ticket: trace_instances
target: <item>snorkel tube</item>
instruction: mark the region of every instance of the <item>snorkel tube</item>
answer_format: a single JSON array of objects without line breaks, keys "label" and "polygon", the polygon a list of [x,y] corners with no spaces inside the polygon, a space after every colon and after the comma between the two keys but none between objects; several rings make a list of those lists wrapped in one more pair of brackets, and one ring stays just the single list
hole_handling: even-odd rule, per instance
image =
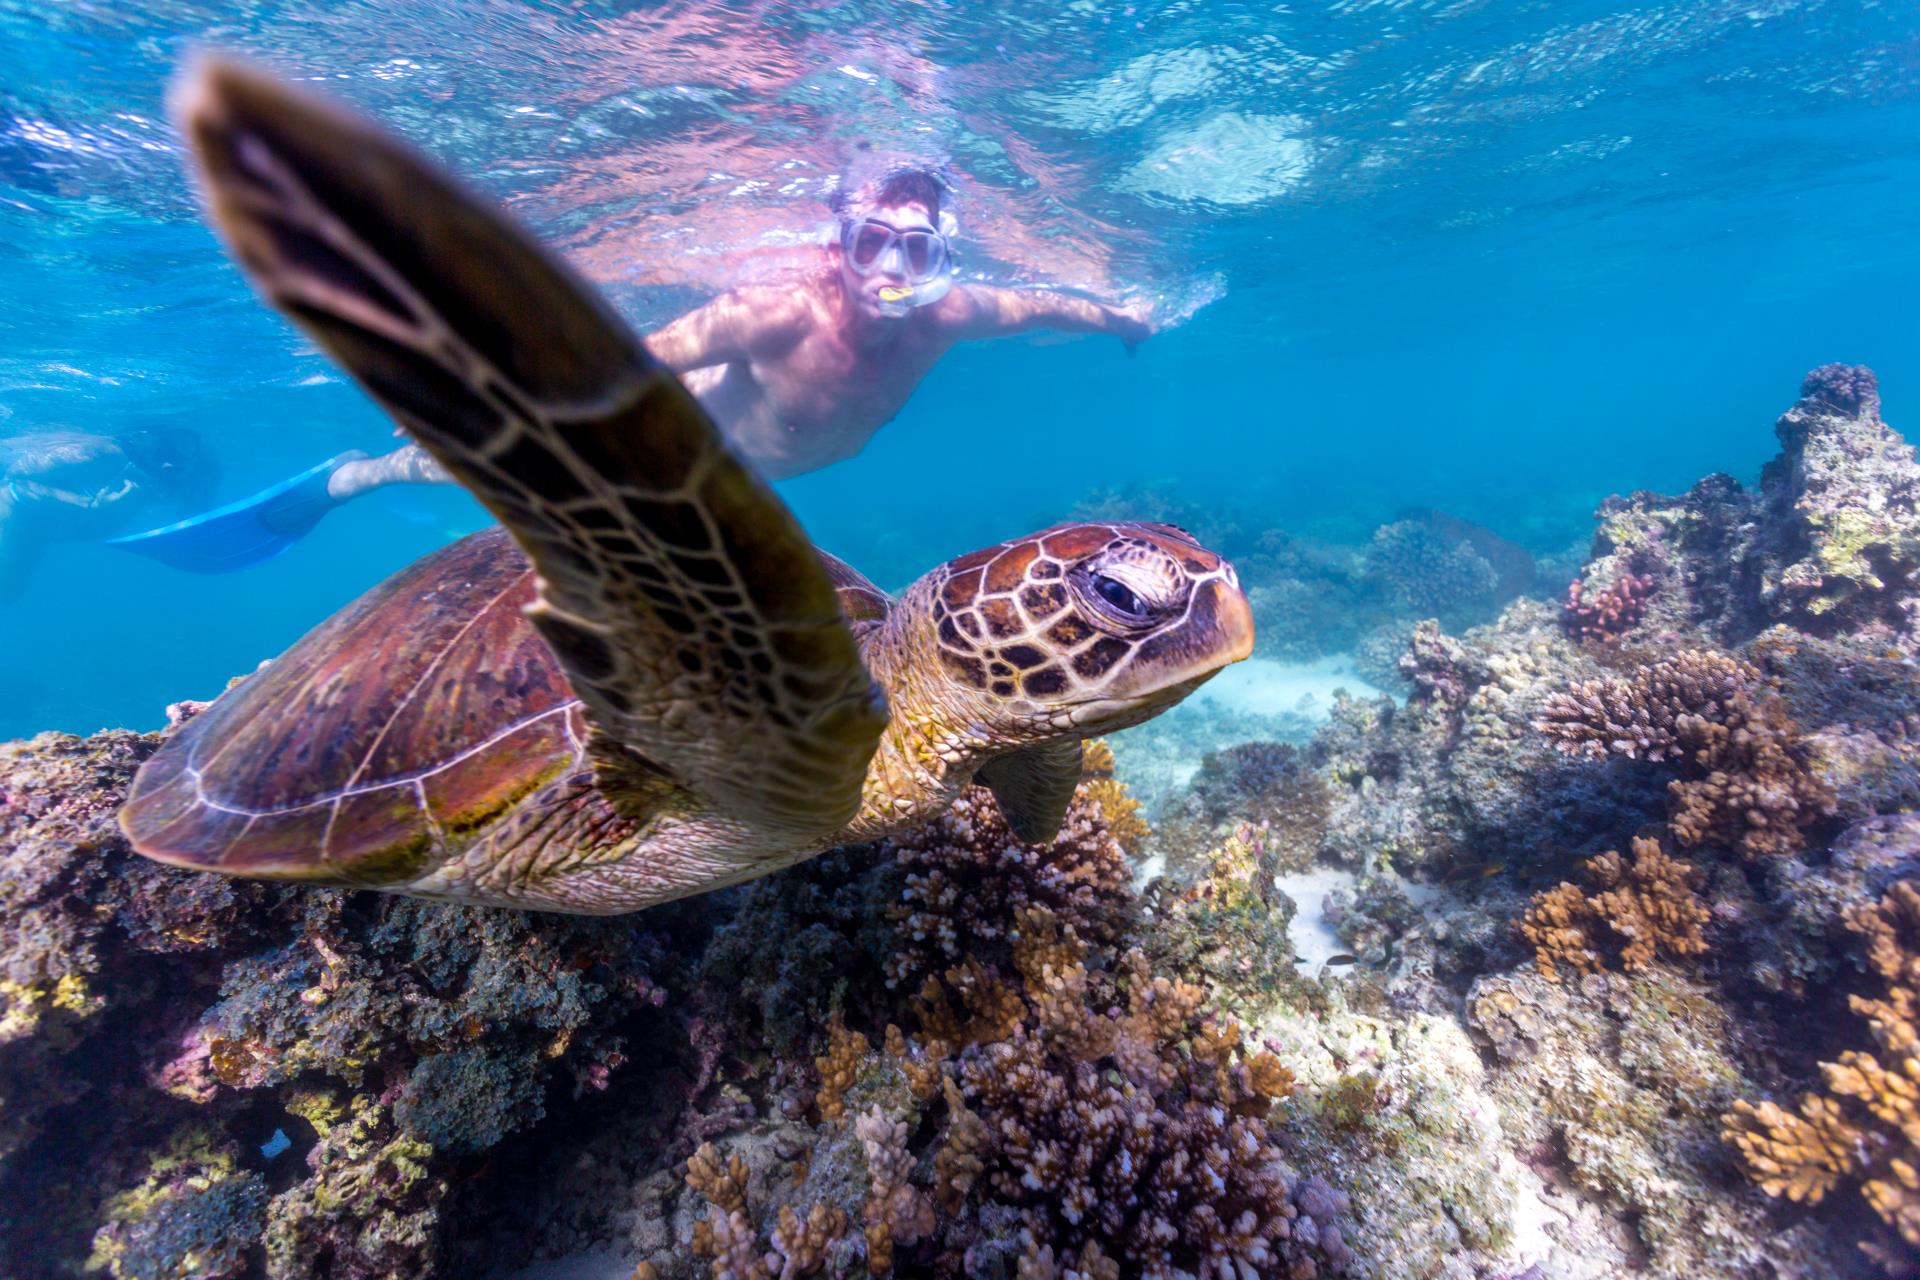
[{"label": "snorkel tube", "polygon": [[916,285],[888,285],[878,290],[877,295],[883,315],[903,316],[913,309],[930,305],[941,300],[950,290],[953,282],[950,265],[943,273],[924,283]]}]

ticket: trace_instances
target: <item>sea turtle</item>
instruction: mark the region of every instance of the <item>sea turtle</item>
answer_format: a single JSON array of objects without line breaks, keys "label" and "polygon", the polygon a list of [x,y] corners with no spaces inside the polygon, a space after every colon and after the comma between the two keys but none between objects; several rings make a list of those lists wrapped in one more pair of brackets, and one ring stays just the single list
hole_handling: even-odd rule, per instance
[{"label": "sea turtle", "polygon": [[142,766],[119,820],[136,850],[167,863],[237,874],[349,884],[463,901],[585,913],[621,913],[761,875],[840,843],[872,839],[938,813],[973,779],[987,784],[1022,838],[1051,841],[1078,777],[1082,738],[1146,720],[1252,649],[1252,619],[1231,565],[1171,526],[1123,522],[1063,525],[951,560],[893,599],[845,564],[813,548],[789,512],[599,297],[522,233],[419,156],[369,124],[241,65],[213,61],[189,78],[177,101],[218,227],[266,296],[301,324],[503,522],[411,565],[341,611],[182,727]]}]

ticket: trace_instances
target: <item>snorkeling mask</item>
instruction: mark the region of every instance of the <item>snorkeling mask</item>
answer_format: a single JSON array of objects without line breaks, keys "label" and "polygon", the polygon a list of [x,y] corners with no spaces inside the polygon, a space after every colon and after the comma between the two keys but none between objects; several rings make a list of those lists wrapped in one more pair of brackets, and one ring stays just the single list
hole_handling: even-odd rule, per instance
[{"label": "snorkeling mask", "polygon": [[953,256],[950,240],[957,230],[957,222],[950,213],[942,212],[938,229],[927,227],[897,228],[873,218],[842,221],[841,235],[842,257],[849,271],[863,279],[883,270],[904,277],[905,284],[884,286],[877,292],[882,314],[896,317],[940,300],[952,288]]}]

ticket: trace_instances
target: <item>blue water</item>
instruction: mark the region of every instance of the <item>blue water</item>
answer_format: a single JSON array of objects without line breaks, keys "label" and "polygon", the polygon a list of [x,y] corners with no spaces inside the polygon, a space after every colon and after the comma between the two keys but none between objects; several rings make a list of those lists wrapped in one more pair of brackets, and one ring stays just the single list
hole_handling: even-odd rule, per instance
[{"label": "blue water", "polygon": [[[1249,525],[1357,539],[1407,505],[1442,507],[1550,553],[1584,536],[1592,505],[1614,490],[1682,487],[1711,470],[1750,476],[1774,450],[1770,425],[1810,366],[1839,359],[1875,366],[1893,425],[1919,421],[1920,10],[1908,3],[1560,3],[1108,4],[308,4],[27,5],[8,1],[0,20],[0,435],[192,426],[220,459],[219,498],[234,498],[345,448],[386,448],[386,420],[252,294],[199,221],[163,105],[165,82],[195,47],[235,50],[325,86],[394,125],[511,207],[649,328],[822,231],[830,181],[900,156],[947,162],[957,176],[967,269],[974,277],[1155,299],[1171,326],[1130,357],[1113,340],[1005,341],[956,351],[861,458],[784,486],[816,540],[894,586],[950,555],[1051,520],[1097,489],[1148,483]],[[167,701],[209,696],[385,574],[485,518],[459,493],[406,489],[355,503],[278,561],[228,578],[185,577],[97,545],[51,546],[25,596],[0,613],[0,735],[158,724]]]}]

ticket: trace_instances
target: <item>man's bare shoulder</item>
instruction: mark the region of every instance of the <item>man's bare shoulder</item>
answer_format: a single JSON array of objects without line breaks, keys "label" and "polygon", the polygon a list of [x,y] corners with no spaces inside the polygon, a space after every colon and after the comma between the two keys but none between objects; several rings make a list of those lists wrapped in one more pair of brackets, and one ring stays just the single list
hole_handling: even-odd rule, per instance
[{"label": "man's bare shoulder", "polygon": [[960,329],[971,323],[985,310],[990,310],[994,305],[995,296],[999,291],[990,286],[967,283],[957,283],[938,301],[922,311],[940,327],[948,329]]},{"label": "man's bare shoulder", "polygon": [[812,273],[784,280],[755,283],[736,288],[727,295],[733,305],[752,315],[758,328],[768,329],[817,324],[832,301],[827,286],[834,283]]}]

